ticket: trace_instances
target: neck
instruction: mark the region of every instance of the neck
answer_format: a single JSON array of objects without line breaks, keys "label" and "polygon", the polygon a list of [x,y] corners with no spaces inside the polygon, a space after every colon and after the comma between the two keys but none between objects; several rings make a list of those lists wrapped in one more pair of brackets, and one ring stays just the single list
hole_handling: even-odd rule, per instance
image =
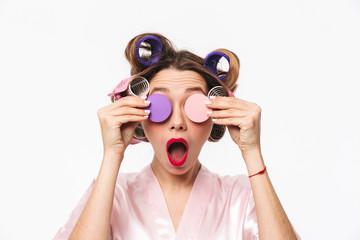
[{"label": "neck", "polygon": [[174,174],[165,169],[154,157],[154,158],[151,164],[151,167],[162,189],[173,190],[179,190],[188,188],[192,188],[199,170],[200,170],[201,165],[199,161],[197,159],[193,166],[187,172],[179,174]]}]

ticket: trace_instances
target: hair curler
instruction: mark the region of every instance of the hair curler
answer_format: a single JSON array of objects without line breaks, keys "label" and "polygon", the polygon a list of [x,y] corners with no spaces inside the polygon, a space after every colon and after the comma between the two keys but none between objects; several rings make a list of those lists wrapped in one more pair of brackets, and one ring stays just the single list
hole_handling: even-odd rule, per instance
[{"label": "hair curler", "polygon": [[213,96],[227,96],[227,93],[225,89],[221,86],[216,86],[212,88],[208,93],[208,97]]},{"label": "hair curler", "polygon": [[109,93],[108,96],[113,97],[113,100],[116,101],[120,99],[121,97],[125,97],[126,96],[126,92],[125,92],[128,86],[130,81],[131,81],[132,77],[128,77],[120,81],[116,86],[113,92]]},{"label": "hair curler", "polygon": [[[216,142],[220,140],[224,135],[226,130],[226,127],[223,125],[213,124],[213,127],[210,134],[209,139],[211,141]],[[208,97],[213,96],[227,96],[227,93],[225,89],[221,86],[214,86],[208,93]],[[231,93],[229,89],[229,93]]]},{"label": "hair curler", "polygon": [[124,79],[118,83],[113,92],[108,94],[108,96],[113,96],[115,101],[119,100],[121,97],[132,96],[140,96],[147,95],[149,91],[149,82],[144,77],[138,76],[134,76],[136,77],[131,77]]},{"label": "hair curler", "polygon": [[223,125],[213,124],[213,125],[209,138],[210,141],[215,142],[219,141],[224,135],[226,130],[226,127]]},{"label": "hair curler", "polygon": [[[131,77],[124,79],[118,83],[113,92],[107,95],[113,97],[115,101],[119,100],[121,97],[132,96],[140,96],[147,95],[149,91],[149,83],[146,78],[139,76],[134,76],[136,77],[131,76]],[[133,136],[133,138],[130,144],[136,144],[146,140],[146,137],[142,126],[140,122],[136,127]]]},{"label": "hair curler", "polygon": [[133,136],[134,137],[137,139],[142,140],[140,139],[145,139],[146,137],[141,123],[140,123],[136,126]]},{"label": "hair curler", "polygon": [[228,62],[230,67],[230,58],[226,54],[221,52],[215,51],[216,52],[211,52],[211,53],[207,55],[204,61],[204,66],[213,73],[222,81],[224,80],[227,75],[227,73],[225,72],[220,72],[219,74],[217,67],[220,60],[223,56]]},{"label": "hair curler", "polygon": [[127,94],[131,96],[146,96],[149,92],[149,88],[150,88],[148,80],[146,78],[139,76],[135,76],[130,82],[127,88]]},{"label": "hair curler", "polygon": [[[128,95],[135,96],[145,96],[148,94],[149,90],[149,83],[147,79],[143,77],[139,76],[135,76],[130,82],[127,88],[127,91]],[[135,129],[133,136],[135,139],[142,140],[146,138],[143,128],[140,122],[138,124]],[[134,141],[134,138],[131,143],[134,144],[138,143],[138,141]]]},{"label": "hair curler", "polygon": [[[142,64],[146,66],[150,66],[160,60],[162,49],[162,43],[160,39],[159,38],[152,35],[149,35],[142,38],[137,42],[136,47],[136,54],[138,58],[138,59]],[[145,43],[151,46],[150,47],[146,46],[145,48],[150,48],[151,52],[151,54],[148,60],[149,61],[145,61],[140,54],[140,49],[142,44],[145,45],[144,43]]]}]

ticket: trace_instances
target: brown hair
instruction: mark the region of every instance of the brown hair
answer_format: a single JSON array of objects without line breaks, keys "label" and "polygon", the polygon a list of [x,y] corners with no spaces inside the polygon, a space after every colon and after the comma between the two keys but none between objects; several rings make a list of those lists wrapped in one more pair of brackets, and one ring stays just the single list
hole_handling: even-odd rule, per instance
[{"label": "brown hair", "polygon": [[[230,59],[229,69],[227,75],[222,82],[218,77],[204,66],[204,58],[197,56],[197,55],[185,50],[177,51],[169,39],[160,34],[154,33],[145,33],[137,36],[130,40],[125,50],[125,55],[131,66],[131,74],[145,77],[149,82],[155,74],[164,69],[172,68],[178,70],[188,70],[196,72],[204,78],[206,82],[208,90],[215,86],[221,85],[226,89],[235,90],[240,66],[239,60],[235,53],[225,49],[219,49],[214,51],[225,53]],[[162,47],[160,59],[155,63],[150,66],[146,66],[138,59],[136,46],[140,39],[149,35],[157,37],[162,42]],[[140,50],[151,51],[151,44],[141,44]],[[145,61],[149,60],[149,56],[141,56]],[[219,73],[223,71],[218,68]]]}]

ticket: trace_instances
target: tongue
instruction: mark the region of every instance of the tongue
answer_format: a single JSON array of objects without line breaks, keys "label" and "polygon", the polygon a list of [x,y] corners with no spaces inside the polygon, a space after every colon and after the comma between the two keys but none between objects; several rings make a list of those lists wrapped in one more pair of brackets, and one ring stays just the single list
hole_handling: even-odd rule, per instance
[{"label": "tongue", "polygon": [[180,161],[184,156],[186,152],[186,147],[181,143],[173,143],[169,148],[169,153],[173,160],[174,159],[176,161]]}]

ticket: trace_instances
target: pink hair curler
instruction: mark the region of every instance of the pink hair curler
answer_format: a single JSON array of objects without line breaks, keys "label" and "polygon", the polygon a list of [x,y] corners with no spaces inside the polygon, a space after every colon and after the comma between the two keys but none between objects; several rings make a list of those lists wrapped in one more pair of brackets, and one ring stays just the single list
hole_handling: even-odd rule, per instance
[{"label": "pink hair curler", "polygon": [[114,90],[114,92],[108,94],[108,96],[114,96],[114,101],[118,100],[122,97],[131,96],[143,96],[148,94],[149,90],[149,83],[147,79],[143,77],[139,76],[132,76],[124,79],[117,84]]},{"label": "pink hair curler", "polygon": [[129,84],[132,78],[131,76],[120,81],[116,86],[113,92],[109,93],[108,96],[114,96],[114,99],[115,101],[120,99],[120,98],[125,96],[125,95],[121,93],[125,92],[128,87]]},{"label": "pink hair curler", "polygon": [[230,90],[228,88],[229,97],[235,97],[234,93]]}]

